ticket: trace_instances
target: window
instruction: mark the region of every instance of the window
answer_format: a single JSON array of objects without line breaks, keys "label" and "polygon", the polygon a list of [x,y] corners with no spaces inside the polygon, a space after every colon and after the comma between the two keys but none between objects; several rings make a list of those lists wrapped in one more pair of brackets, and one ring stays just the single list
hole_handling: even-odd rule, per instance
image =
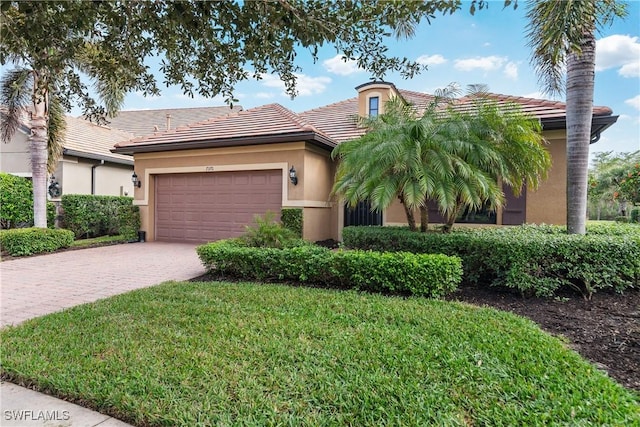
[{"label": "window", "polygon": [[377,97],[370,97],[369,100],[369,110],[368,108],[369,113],[369,117],[377,117],[379,112],[379,98]]}]

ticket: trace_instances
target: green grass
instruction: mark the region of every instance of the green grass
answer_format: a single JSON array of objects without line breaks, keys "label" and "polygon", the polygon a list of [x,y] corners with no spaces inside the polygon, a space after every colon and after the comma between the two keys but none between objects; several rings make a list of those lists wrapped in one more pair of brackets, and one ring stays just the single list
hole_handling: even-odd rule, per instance
[{"label": "green grass", "polygon": [[560,341],[543,332],[531,321],[503,312],[456,303],[416,298],[405,299],[358,293],[273,285],[169,282],[32,320],[0,331],[3,378],[23,382],[138,425],[179,426],[236,425],[470,426],[603,425],[640,426],[639,396],[612,381]]},{"label": "green grass", "polygon": [[131,240],[125,236],[121,235],[116,235],[114,236],[103,236],[92,238],[76,240],[72,243],[71,247],[82,247],[103,245],[117,243],[126,242]]}]

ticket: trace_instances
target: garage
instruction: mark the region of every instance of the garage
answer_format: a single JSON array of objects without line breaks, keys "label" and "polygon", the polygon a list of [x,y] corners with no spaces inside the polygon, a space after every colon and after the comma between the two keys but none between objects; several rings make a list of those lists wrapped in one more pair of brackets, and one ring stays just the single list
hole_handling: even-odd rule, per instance
[{"label": "garage", "polygon": [[181,242],[204,242],[236,237],[242,234],[245,226],[252,223],[255,215],[263,215],[268,210],[276,212],[278,219],[282,205],[282,170],[258,170],[253,171],[165,174],[155,176],[155,227],[157,240]]}]

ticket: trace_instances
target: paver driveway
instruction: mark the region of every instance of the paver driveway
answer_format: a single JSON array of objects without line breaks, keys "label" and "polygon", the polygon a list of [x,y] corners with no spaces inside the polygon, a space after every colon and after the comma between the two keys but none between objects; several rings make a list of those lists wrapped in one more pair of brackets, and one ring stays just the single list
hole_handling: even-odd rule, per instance
[{"label": "paver driveway", "polygon": [[70,251],[0,262],[0,281],[1,285],[0,326],[16,324],[28,319],[136,289],[146,287],[169,280],[184,280],[196,277],[204,273],[204,269],[197,256],[194,244],[148,242],[125,244]]}]

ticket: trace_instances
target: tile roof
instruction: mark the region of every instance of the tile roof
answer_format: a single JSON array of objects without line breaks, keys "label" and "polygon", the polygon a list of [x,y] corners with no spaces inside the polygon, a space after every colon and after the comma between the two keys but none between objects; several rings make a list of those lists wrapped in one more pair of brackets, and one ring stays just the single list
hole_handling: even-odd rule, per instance
[{"label": "tile roof", "polygon": [[[341,142],[359,137],[367,131],[357,124],[358,106],[358,97],[345,100],[297,114],[278,104],[272,104],[232,113],[226,116],[210,118],[184,126],[122,142],[116,145],[116,151],[122,153],[131,153],[138,151],[196,148],[206,146],[246,145],[269,142],[284,142],[284,136],[305,133],[308,140],[314,140],[326,147],[331,147]],[[488,93],[482,95],[495,100],[502,105],[513,103],[521,105],[524,112],[528,113],[542,121],[544,127],[548,129],[560,129],[565,127],[566,104],[560,102]],[[434,98],[429,94],[398,89],[399,93],[406,101],[414,106],[417,114],[421,114]],[[596,133],[611,125],[616,119],[608,107],[594,107],[594,128]],[[473,97],[467,96],[457,99],[454,108],[465,110],[474,108]],[[602,123],[595,124],[596,117],[602,117]]]},{"label": "tile roof", "polygon": [[136,137],[147,135],[167,129],[167,115],[170,115],[170,124],[171,128],[175,128],[217,117],[225,116],[242,110],[242,106],[236,105],[232,107],[228,106],[182,108],[145,110],[136,110],[120,111],[116,117],[109,119],[109,127],[126,131],[131,133]]},{"label": "tile roof", "polygon": [[66,133],[63,147],[66,154],[90,158],[107,160],[119,163],[133,164],[132,156],[112,153],[111,150],[117,141],[128,140],[133,136],[130,133],[104,126],[97,125],[84,119],[70,116],[66,116]]},{"label": "tile roof", "polygon": [[195,123],[141,137],[128,141],[123,141],[115,145],[119,152],[127,152],[126,148],[130,148],[163,144],[182,144],[184,148],[192,148],[183,144],[194,143],[224,142],[229,143],[233,142],[250,144],[260,138],[267,136],[280,137],[300,135],[305,134],[304,138],[319,139],[334,145],[325,134],[298,115],[279,104],[270,104],[233,113],[226,116],[213,118]]}]

